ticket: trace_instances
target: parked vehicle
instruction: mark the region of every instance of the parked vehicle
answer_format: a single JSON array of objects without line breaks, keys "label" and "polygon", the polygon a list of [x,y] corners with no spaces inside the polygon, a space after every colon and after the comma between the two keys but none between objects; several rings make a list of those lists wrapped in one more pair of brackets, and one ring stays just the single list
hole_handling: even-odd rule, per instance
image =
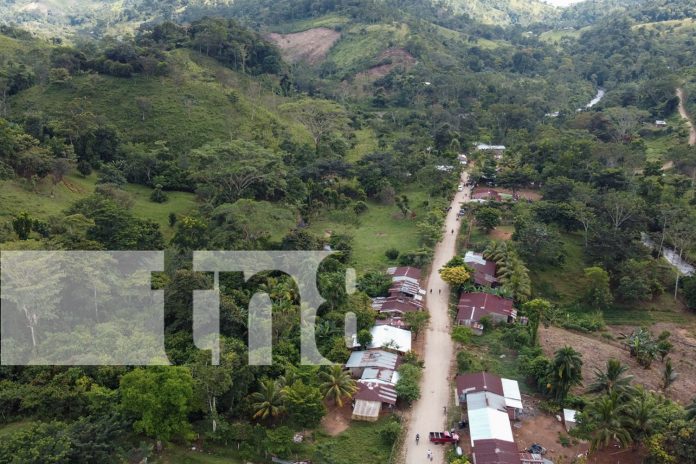
[{"label": "parked vehicle", "polygon": [[441,444],[458,443],[460,438],[458,434],[453,434],[449,432],[430,432],[429,435],[430,442],[437,444]]}]

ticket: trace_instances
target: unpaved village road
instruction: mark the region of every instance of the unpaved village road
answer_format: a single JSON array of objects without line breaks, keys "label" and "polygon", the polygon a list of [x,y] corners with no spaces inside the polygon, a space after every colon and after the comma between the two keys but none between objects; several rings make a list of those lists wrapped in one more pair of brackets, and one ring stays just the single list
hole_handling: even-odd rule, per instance
[{"label": "unpaved village road", "polygon": [[[443,411],[445,405],[449,408],[453,393],[450,387],[450,373],[453,356],[454,346],[450,336],[450,318],[448,313],[449,287],[439,276],[438,270],[456,254],[456,242],[461,222],[457,220],[460,203],[470,201],[471,188],[465,187],[463,192],[457,192],[446,219],[446,225],[443,240],[436,246],[430,275],[428,281],[427,307],[431,315],[429,327],[424,333],[425,338],[423,359],[425,363],[421,385],[421,398],[413,405],[407,429],[401,462],[408,464],[423,464],[427,462],[427,450],[432,449],[434,463],[444,463],[444,450],[450,447],[445,445],[431,445],[428,440],[428,433],[432,431],[444,431],[446,417]],[[468,173],[463,173],[461,182],[466,184],[468,180]],[[420,433],[420,444],[416,445],[415,436]]]},{"label": "unpaved village road", "polygon": [[679,99],[679,104],[678,109],[682,119],[686,120],[688,126],[690,131],[688,144],[692,146],[696,144],[696,128],[693,123],[685,107],[685,97],[684,92],[682,88],[677,88],[676,92]]}]

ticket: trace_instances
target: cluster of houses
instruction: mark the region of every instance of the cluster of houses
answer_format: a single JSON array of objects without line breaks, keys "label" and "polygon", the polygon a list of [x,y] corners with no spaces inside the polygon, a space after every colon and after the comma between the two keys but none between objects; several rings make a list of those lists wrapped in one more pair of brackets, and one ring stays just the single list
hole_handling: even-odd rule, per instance
[{"label": "cluster of houses", "polygon": [[518,381],[502,378],[486,372],[457,375],[455,382],[455,404],[466,411],[470,435],[471,453],[474,464],[540,464],[545,462],[541,455],[519,450],[514,438],[510,421],[517,419],[523,408]]},{"label": "cluster of houses", "polygon": [[[517,311],[514,307],[513,300],[486,292],[466,292],[461,294],[457,307],[456,323],[470,328],[475,334],[482,335],[484,328],[481,320],[485,317],[495,324],[504,323],[514,323],[517,319]],[[480,254],[469,251],[465,254],[464,263],[474,270],[474,283],[480,288],[494,288],[500,285],[496,276],[497,265],[494,261],[487,260]]]},{"label": "cluster of houses", "polygon": [[371,342],[365,347],[361,347],[355,339],[353,346],[354,350],[345,366],[350,372],[352,377],[357,379],[358,390],[353,399],[352,420],[377,421],[383,408],[391,409],[395,406],[397,398],[395,387],[399,378],[397,370],[400,363],[400,356],[411,351],[412,335],[403,319],[406,313],[424,310],[424,302],[426,291],[420,287],[421,270],[413,267],[393,267],[386,271],[393,278],[387,296],[373,299],[372,307],[381,315],[371,330]]}]

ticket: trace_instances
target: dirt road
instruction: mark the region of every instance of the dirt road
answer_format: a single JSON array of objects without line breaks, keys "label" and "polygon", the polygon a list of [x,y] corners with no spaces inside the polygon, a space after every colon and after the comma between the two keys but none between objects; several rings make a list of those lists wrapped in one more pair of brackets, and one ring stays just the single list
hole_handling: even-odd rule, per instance
[{"label": "dirt road", "polygon": [[686,120],[688,126],[690,130],[689,141],[690,146],[696,145],[696,129],[686,109],[684,104],[685,98],[684,92],[682,88],[677,88],[676,93],[679,99],[679,104],[678,109],[682,119]]},{"label": "dirt road", "polygon": [[[441,445],[431,445],[428,441],[428,432],[444,430],[446,417],[442,407],[448,407],[453,394],[450,388],[450,373],[454,348],[450,335],[450,320],[448,311],[449,295],[449,288],[439,275],[438,270],[456,254],[456,244],[460,223],[457,218],[460,203],[470,200],[470,188],[465,188],[463,192],[458,192],[452,203],[452,208],[447,217],[444,238],[436,247],[430,275],[428,281],[428,289],[427,306],[431,317],[429,326],[425,333],[424,357],[425,367],[421,384],[421,399],[413,405],[407,429],[403,454],[401,462],[408,464],[422,464],[426,462],[427,450],[432,449],[434,463],[444,463],[444,451],[448,447]],[[461,183],[467,184],[468,175],[464,172]],[[416,446],[415,437],[417,433],[421,436],[420,444]]]}]

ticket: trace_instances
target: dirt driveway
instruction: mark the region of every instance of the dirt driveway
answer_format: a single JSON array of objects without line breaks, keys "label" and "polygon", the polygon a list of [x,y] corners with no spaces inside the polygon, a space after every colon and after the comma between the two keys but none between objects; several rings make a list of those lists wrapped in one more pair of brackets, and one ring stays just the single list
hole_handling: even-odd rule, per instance
[{"label": "dirt driveway", "polygon": [[[454,347],[450,336],[449,297],[449,287],[439,276],[438,270],[456,254],[456,241],[460,224],[457,218],[460,203],[468,201],[470,197],[470,189],[466,188],[461,192],[457,193],[452,203],[452,208],[446,217],[446,226],[443,240],[436,247],[427,287],[428,293],[426,304],[431,316],[429,327],[425,332],[423,357],[425,364],[421,386],[421,399],[414,404],[408,421],[402,460],[406,464],[423,464],[426,460],[427,450],[431,448],[435,463],[444,463],[445,446],[431,445],[428,440],[429,431],[444,431],[446,416],[443,412],[443,407],[449,407],[453,396],[450,386],[450,376],[452,371]],[[422,437],[419,446],[414,442],[417,432]],[[467,184],[468,177],[465,172],[462,177],[462,183]]]}]

